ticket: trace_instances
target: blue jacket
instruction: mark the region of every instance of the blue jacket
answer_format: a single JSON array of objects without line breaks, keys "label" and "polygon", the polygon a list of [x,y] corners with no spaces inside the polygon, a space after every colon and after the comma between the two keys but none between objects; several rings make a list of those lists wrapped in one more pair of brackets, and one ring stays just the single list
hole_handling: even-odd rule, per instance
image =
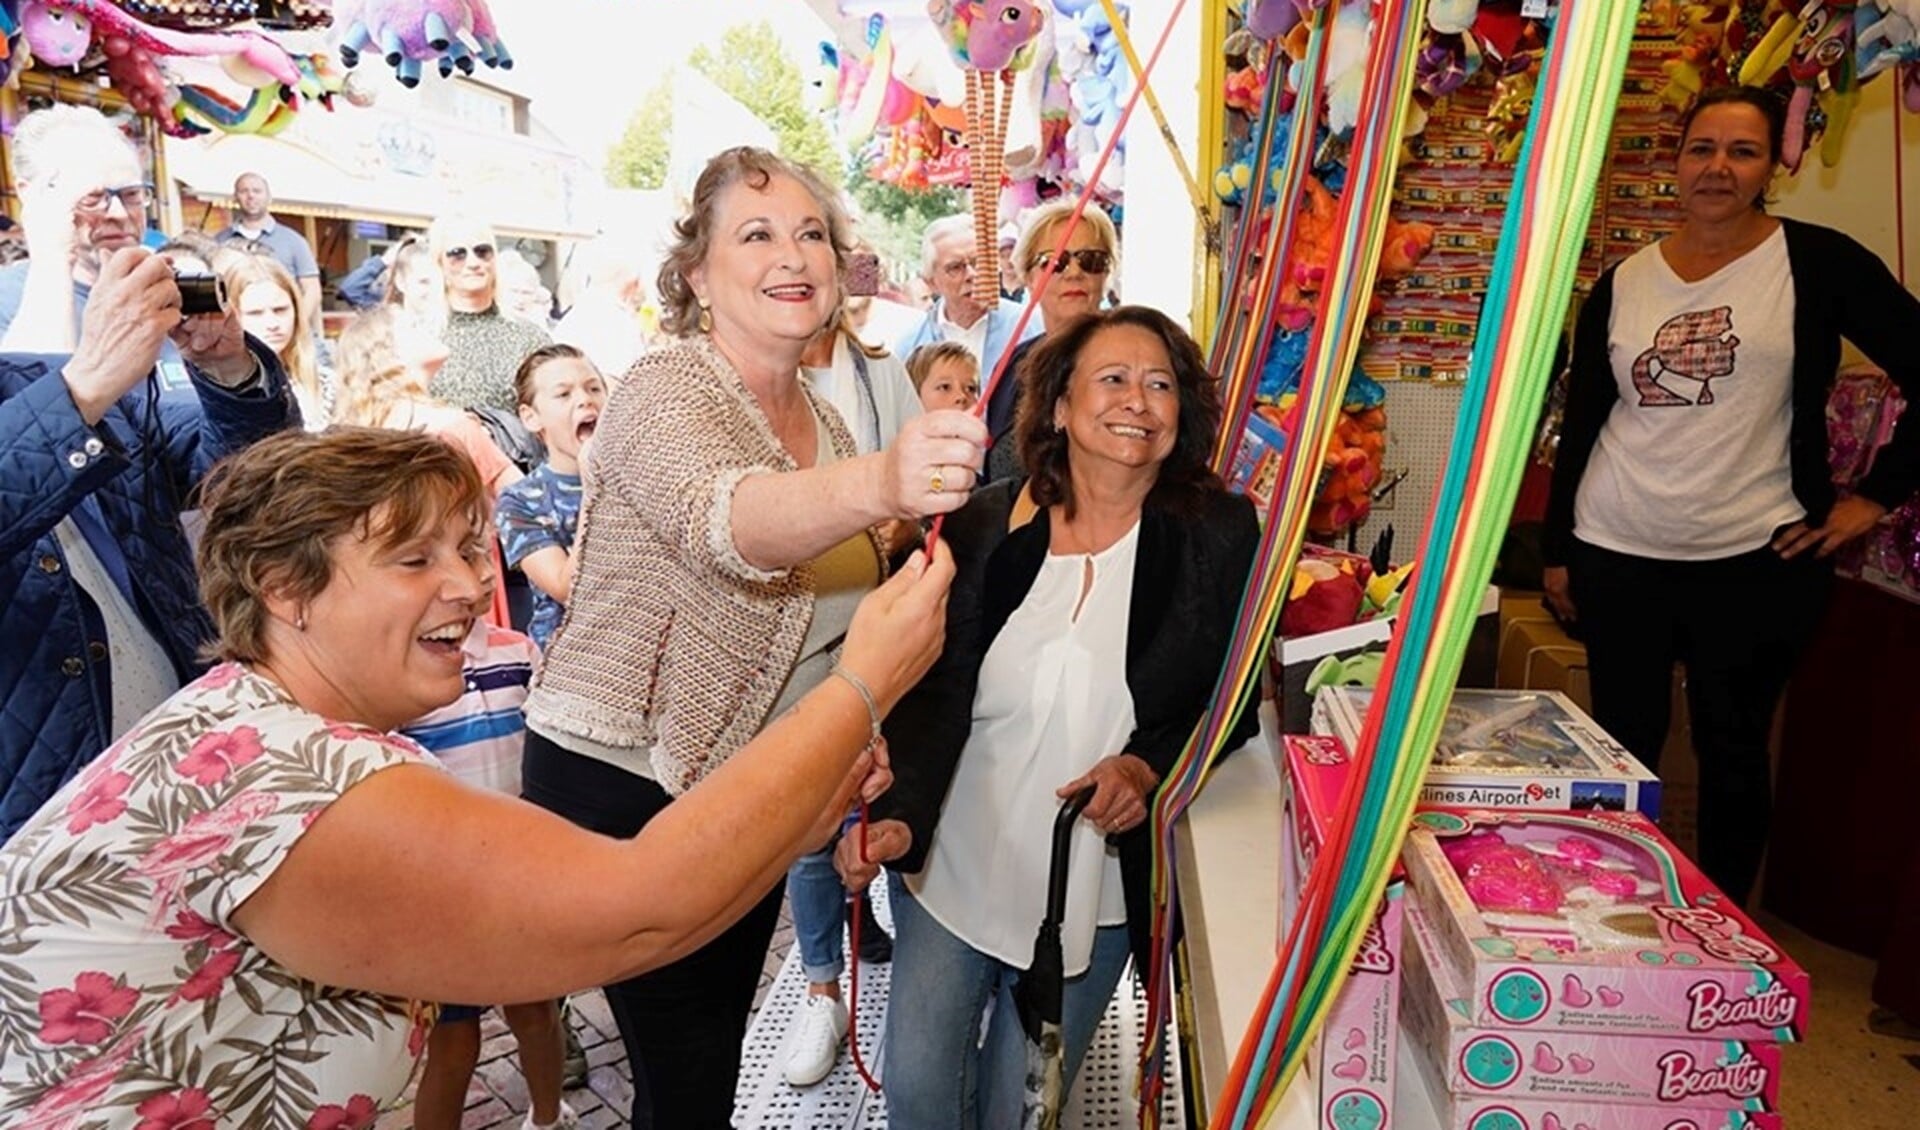
[{"label": "blue jacket", "polygon": [[[984,343],[984,356],[980,358],[982,384],[990,377],[1002,354],[1013,345],[1012,334],[1023,308],[1021,304],[1003,299],[986,313],[987,327]],[[895,344],[893,353],[904,361],[919,346],[945,340],[941,328],[942,300],[936,300],[920,323]],[[1030,318],[1021,335],[1022,341],[1038,336],[1043,328],[1037,310],[1035,316]]]},{"label": "blue jacket", "polygon": [[94,428],[85,425],[60,374],[65,356],[0,355],[0,641],[0,826],[2,843],[85,764],[111,743],[111,692],[102,616],[72,577],[53,529],[90,495],[124,556],[138,611],[185,682],[204,669],[196,653],[215,633],[200,600],[191,550],[179,519],[199,481],[218,459],[299,420],[282,369],[269,351],[249,338],[249,345],[263,366],[265,388],[235,395],[194,374],[199,407],[165,396],[154,402],[149,384],[137,387],[114,405]]}]

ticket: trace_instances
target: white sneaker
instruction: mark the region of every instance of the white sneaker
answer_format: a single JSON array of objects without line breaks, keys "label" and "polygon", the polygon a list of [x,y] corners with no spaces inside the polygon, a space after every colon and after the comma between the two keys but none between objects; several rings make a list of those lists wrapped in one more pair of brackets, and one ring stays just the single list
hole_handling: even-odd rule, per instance
[{"label": "white sneaker", "polygon": [[564,1100],[559,1103],[558,1115],[554,1122],[547,1124],[536,1123],[531,1112],[527,1114],[522,1124],[522,1130],[575,1130],[579,1124],[578,1115]]},{"label": "white sneaker", "polygon": [[787,1083],[797,1087],[807,1087],[820,1082],[831,1072],[839,1056],[839,1048],[848,1031],[848,1012],[842,1000],[810,993],[806,996],[798,1017],[798,1028],[793,1036],[784,1074]]}]

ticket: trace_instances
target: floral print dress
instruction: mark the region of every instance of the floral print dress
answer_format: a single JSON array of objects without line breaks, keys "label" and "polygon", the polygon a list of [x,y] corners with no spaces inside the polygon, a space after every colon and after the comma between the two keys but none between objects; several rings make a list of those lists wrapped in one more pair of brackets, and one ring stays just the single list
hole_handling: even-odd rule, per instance
[{"label": "floral print dress", "polygon": [[231,915],[274,871],[313,820],[346,791],[384,767],[432,760],[405,738],[323,719],[301,708],[275,683],[238,665],[224,664],[178,692],[72,780],[0,852],[0,1125],[17,1130],[213,1130],[217,1127],[371,1128],[379,1109],[404,1090],[433,1019],[431,1005],[317,985],[288,972],[236,931]]}]

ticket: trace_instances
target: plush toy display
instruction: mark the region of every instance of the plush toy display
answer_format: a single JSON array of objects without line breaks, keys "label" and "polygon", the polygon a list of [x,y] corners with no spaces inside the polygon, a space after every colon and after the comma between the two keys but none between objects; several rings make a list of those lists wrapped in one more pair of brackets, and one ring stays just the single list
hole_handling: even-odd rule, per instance
[{"label": "plush toy display", "polygon": [[1298,638],[1350,625],[1361,619],[1365,600],[1365,586],[1371,578],[1371,565],[1365,558],[1316,545],[1305,545],[1295,568],[1291,587],[1280,616],[1278,633],[1286,638]]},{"label": "plush toy display", "polygon": [[434,63],[442,77],[450,76],[455,69],[471,75],[476,59],[490,68],[511,69],[514,60],[502,40],[486,0],[342,0],[334,19],[339,32],[338,47],[343,64],[354,68],[364,51],[377,51],[403,85],[413,87],[420,82],[423,63]]},{"label": "plush toy display", "polygon": [[[215,128],[237,132],[266,131],[275,121],[282,127],[304,98],[325,98],[338,87],[321,77],[330,69],[324,61],[292,55],[274,40],[256,31],[187,32],[146,24],[109,0],[24,0],[20,8],[20,29],[28,58],[42,66],[76,68],[102,58],[107,79],[135,112],[152,117],[169,133],[187,137]],[[238,100],[204,85],[177,87],[162,67],[164,58],[191,57],[218,61],[227,76],[248,92]]]}]

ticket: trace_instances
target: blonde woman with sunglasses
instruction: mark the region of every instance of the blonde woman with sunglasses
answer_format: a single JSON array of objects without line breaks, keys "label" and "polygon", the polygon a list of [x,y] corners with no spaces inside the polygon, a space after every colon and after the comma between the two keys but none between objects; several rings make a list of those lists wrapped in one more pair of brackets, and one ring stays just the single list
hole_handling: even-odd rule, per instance
[{"label": "blonde woman with sunglasses", "polygon": [[498,305],[498,244],[489,226],[466,217],[442,217],[430,228],[428,244],[443,278],[447,316],[442,336],[450,355],[431,386],[434,397],[463,408],[492,408],[512,417],[516,410],[514,377],[521,362],[535,350],[552,343],[546,330],[505,316]]},{"label": "blonde woman with sunglasses", "polygon": [[[1102,309],[1117,266],[1118,234],[1113,222],[1097,205],[1089,204],[1073,226],[1065,248],[1058,253],[1058,264],[1054,264],[1061,234],[1073,217],[1074,200],[1058,200],[1030,212],[1013,249],[1013,260],[1041,323],[1041,336],[1029,338],[1016,347],[1007,363],[1005,373],[991,390],[986,419],[994,441],[988,457],[986,481],[999,481],[1023,473],[1020,456],[1010,437],[1021,394],[1019,375],[1022,364],[1035,348],[1079,317]],[[1051,263],[1055,265],[1043,290],[1038,286]],[[986,382],[992,374],[983,365],[982,380]]]}]

